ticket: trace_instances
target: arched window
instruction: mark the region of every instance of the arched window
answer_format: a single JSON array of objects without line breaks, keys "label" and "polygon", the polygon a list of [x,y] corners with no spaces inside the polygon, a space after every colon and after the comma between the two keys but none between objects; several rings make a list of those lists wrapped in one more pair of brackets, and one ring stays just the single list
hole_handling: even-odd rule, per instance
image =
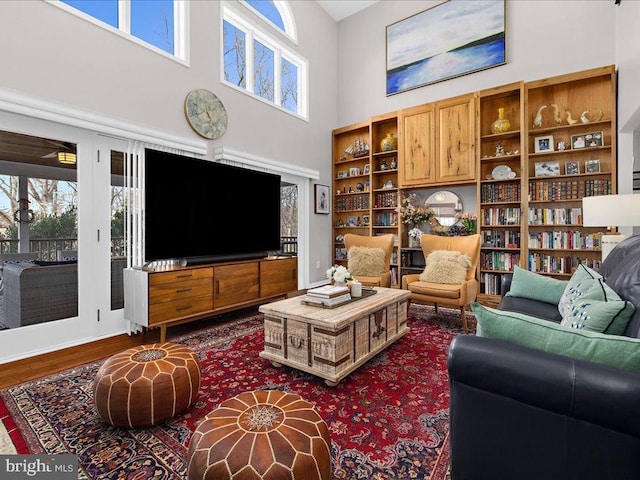
[{"label": "arched window", "polygon": [[[252,96],[308,120],[308,63],[305,59],[272,35],[266,32],[227,2],[222,2],[222,26],[221,81]],[[271,4],[272,8],[287,2],[264,2],[258,2],[258,4]],[[244,6],[249,3],[243,1]]]},{"label": "arched window", "polygon": [[287,2],[282,0],[241,0],[247,5],[275,27],[290,37],[293,41],[297,41],[297,33],[291,10]]}]

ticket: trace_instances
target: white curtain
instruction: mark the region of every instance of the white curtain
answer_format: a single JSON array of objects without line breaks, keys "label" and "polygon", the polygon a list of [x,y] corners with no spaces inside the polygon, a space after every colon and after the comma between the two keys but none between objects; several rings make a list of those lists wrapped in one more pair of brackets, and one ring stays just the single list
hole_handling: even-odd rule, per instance
[{"label": "white curtain", "polygon": [[[125,154],[125,187],[124,192],[125,214],[125,248],[127,259],[127,268],[144,266],[145,260],[144,254],[145,248],[145,231],[144,227],[145,213],[145,148],[192,157],[201,157],[201,155],[172,148],[150,144],[145,142],[129,140]],[[142,325],[128,321],[128,334],[136,333],[142,331]]]}]

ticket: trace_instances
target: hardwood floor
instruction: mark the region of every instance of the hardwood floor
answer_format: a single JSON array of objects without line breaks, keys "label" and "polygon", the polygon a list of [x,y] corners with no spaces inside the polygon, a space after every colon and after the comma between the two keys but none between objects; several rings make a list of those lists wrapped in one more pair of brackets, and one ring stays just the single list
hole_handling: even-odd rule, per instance
[{"label": "hardwood floor", "polygon": [[0,389],[2,389],[28,381],[59,371],[109,356],[126,349],[146,343],[152,343],[159,340],[159,330],[150,330],[145,335],[141,334],[130,336],[125,334],[45,354],[0,365]]},{"label": "hardwood floor", "polygon": [[[125,334],[37,356],[0,365],[0,389],[2,389],[57,372],[62,370],[110,356],[121,351],[143,344],[160,342],[160,330],[156,328],[137,335],[131,336]],[[205,327],[210,326],[212,322],[218,322],[257,313],[258,306],[253,306],[212,317],[178,325],[169,328],[167,341],[171,341],[171,337],[179,335]]]}]

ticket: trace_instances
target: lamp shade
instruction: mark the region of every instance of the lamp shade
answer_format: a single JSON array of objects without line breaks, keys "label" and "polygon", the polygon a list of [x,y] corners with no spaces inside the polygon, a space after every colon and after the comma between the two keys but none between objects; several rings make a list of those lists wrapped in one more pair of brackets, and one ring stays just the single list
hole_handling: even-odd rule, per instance
[{"label": "lamp shade", "polygon": [[640,226],[640,195],[632,194],[623,194],[619,195],[608,195],[584,197],[582,200],[582,206],[583,226],[601,226],[605,227],[634,226]]}]

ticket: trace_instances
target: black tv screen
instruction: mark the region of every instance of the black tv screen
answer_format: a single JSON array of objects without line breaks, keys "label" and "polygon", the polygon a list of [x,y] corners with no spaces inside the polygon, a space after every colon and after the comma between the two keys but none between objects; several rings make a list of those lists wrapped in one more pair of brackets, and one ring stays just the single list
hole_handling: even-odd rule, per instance
[{"label": "black tv screen", "polygon": [[266,256],[268,251],[278,251],[280,247],[280,176],[150,149],[145,150],[145,261],[178,259],[196,263],[201,256],[213,261],[217,259],[226,260]]}]

